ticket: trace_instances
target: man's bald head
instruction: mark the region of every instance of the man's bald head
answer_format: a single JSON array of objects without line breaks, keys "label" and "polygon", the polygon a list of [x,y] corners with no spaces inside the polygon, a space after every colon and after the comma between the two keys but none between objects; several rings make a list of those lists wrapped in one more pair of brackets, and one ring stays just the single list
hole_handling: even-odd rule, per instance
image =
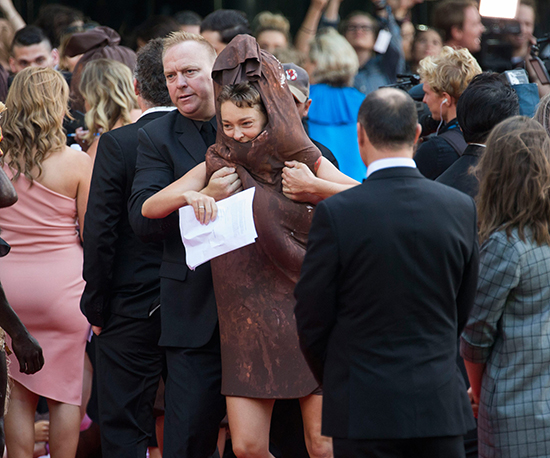
[{"label": "man's bald head", "polygon": [[363,102],[359,110],[358,121],[365,131],[371,144],[379,150],[395,150],[405,147],[412,147],[416,141],[418,118],[415,103],[408,93],[398,89],[388,88],[383,88],[370,93]]}]

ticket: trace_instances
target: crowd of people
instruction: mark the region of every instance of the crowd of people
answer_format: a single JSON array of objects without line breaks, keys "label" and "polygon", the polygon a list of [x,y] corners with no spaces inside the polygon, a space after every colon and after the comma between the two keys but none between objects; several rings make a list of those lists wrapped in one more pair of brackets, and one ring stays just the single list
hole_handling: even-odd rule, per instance
[{"label": "crowd of people", "polygon": [[[79,10],[55,4],[43,7],[35,24],[27,25],[9,0],[3,0],[0,41],[1,160],[0,186],[0,326],[8,334],[0,363],[0,408],[9,392],[4,422],[7,457],[225,457],[550,457],[548,314],[550,307],[550,88],[530,64],[536,6],[532,0],[518,0],[518,32],[509,37],[510,68],[522,68],[530,83],[486,70],[478,60],[484,28],[477,4],[470,0],[443,0],[435,6],[432,25],[412,25],[411,10],[419,0],[372,0],[370,11],[355,11],[340,21],[341,0],[313,0],[294,39],[287,18],[266,10],[251,21],[241,11],[220,9],[202,18],[192,11],[148,18],[124,47],[116,30],[87,20]],[[201,225],[216,223],[219,201],[252,187],[256,241],[190,270],[180,230],[179,208],[190,205]],[[400,75],[418,73],[420,84],[407,88]]]}]

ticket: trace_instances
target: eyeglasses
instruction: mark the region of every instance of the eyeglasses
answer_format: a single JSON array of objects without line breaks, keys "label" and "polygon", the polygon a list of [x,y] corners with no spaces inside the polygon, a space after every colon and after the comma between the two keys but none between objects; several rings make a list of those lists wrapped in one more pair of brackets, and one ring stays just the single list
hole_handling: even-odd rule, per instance
[{"label": "eyeglasses", "polygon": [[364,32],[370,32],[374,31],[374,27],[370,25],[355,25],[351,24],[346,27],[346,31],[351,32],[361,31]]}]

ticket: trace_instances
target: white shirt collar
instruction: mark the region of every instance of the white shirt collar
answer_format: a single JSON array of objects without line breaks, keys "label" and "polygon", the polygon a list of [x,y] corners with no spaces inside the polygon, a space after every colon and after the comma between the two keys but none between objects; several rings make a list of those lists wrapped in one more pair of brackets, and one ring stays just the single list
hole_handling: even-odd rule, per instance
[{"label": "white shirt collar", "polygon": [[405,167],[416,168],[416,164],[413,159],[404,157],[397,157],[395,158],[386,158],[377,160],[371,163],[368,167],[366,176],[367,178],[373,173],[379,170],[392,167]]},{"label": "white shirt collar", "polygon": [[156,106],[158,107],[153,107],[148,109],[142,113],[139,119],[148,114],[155,112],[168,112],[172,111],[177,108],[176,107]]}]

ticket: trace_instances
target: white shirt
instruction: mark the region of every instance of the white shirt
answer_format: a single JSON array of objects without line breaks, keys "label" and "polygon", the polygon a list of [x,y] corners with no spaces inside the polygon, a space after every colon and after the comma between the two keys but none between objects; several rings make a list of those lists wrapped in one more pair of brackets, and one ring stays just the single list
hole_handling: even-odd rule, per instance
[{"label": "white shirt", "polygon": [[387,168],[396,167],[405,167],[416,168],[416,163],[412,158],[400,157],[394,158],[386,158],[377,160],[373,162],[368,166],[367,171],[366,177],[368,178],[371,174],[379,170]]},{"label": "white shirt", "polygon": [[172,111],[177,108],[176,107],[156,106],[158,107],[153,107],[148,109],[142,113],[139,119],[140,119],[144,116],[150,113],[157,112],[163,112],[161,111],[168,112]]}]

